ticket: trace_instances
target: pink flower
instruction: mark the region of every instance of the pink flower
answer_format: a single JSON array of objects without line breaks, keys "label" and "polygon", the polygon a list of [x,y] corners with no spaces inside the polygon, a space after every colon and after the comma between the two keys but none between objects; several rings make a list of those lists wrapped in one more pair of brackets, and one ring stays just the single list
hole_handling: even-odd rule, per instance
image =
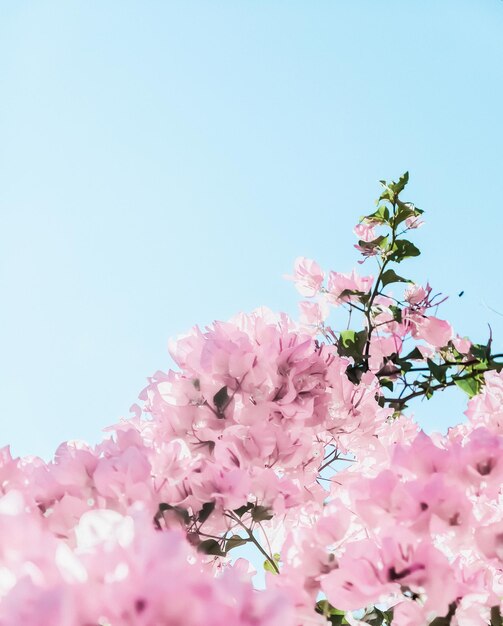
[{"label": "pink flower", "polygon": [[298,257],[295,261],[295,272],[292,278],[294,281],[297,289],[302,296],[307,297],[312,297],[318,293],[322,286],[324,278],[324,273],[315,261],[304,257]]},{"label": "pink flower", "polygon": [[321,326],[327,318],[329,313],[329,309],[328,304],[324,301],[320,303],[303,301],[298,304],[301,312],[300,317],[300,323],[308,325],[313,325],[317,327]]},{"label": "pink flower", "polygon": [[407,228],[410,229],[415,229],[421,227],[424,223],[424,221],[420,219],[420,216],[411,216],[407,218],[406,217],[405,223]]},{"label": "pink flower", "polygon": [[475,533],[475,537],[478,547],[485,556],[490,559],[497,559],[503,562],[503,520],[476,529]]},{"label": "pink flower", "polygon": [[456,350],[461,354],[468,354],[472,345],[471,341],[467,338],[462,338],[458,335],[451,339]]},{"label": "pink flower", "polygon": [[361,240],[365,242],[369,242],[376,239],[376,235],[374,229],[374,224],[370,223],[364,221],[355,226],[354,232],[359,238]]},{"label": "pink flower", "polygon": [[404,294],[404,298],[409,304],[414,305],[419,305],[426,302],[428,297],[429,293],[426,289],[419,285],[413,284],[406,289]]},{"label": "pink flower", "polygon": [[373,282],[373,277],[369,276],[361,277],[353,270],[351,274],[343,274],[331,271],[328,280],[328,289],[330,301],[337,304],[346,300],[354,299],[354,294],[344,292],[350,292],[367,293],[371,290]]},{"label": "pink flower", "polygon": [[451,326],[447,321],[439,319],[435,317],[416,314],[410,317],[413,324],[412,334],[415,338],[422,339],[432,346],[438,348],[446,346],[453,336],[453,331]]}]

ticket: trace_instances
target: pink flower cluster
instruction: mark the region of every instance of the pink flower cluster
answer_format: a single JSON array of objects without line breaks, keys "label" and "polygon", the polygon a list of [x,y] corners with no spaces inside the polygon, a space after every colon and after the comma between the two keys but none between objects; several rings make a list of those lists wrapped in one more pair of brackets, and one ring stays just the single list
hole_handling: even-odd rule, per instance
[{"label": "pink flower cluster", "polygon": [[43,517],[28,513],[21,491],[11,491],[0,499],[1,562],[0,579],[0,624],[5,625],[47,626],[170,625],[198,626],[205,624],[216,626],[227,623],[241,626],[287,624],[292,622],[293,608],[285,594],[270,591],[254,594],[249,578],[240,566],[229,567],[218,577],[214,577],[179,531],[156,532],[151,523],[142,513],[125,516],[109,509],[98,509],[84,513],[73,530],[72,541],[47,531]]},{"label": "pink flower cluster", "polygon": [[[397,320],[393,310],[396,305],[396,298],[379,294],[374,297],[375,307],[371,318],[376,328],[373,338],[371,369],[376,372],[383,366],[386,357],[394,353],[400,353],[406,339],[412,338],[419,342],[418,347],[424,356],[430,356],[437,350],[448,345],[450,341],[458,342],[460,350],[467,352],[470,346],[469,342],[456,337],[449,322],[428,314],[428,310],[440,304],[431,295],[431,288],[413,284],[406,289],[404,296],[407,306],[403,309],[401,319]],[[299,292],[306,297],[318,297],[318,302],[300,302],[301,320],[312,333],[316,334],[324,331],[331,307],[337,307],[345,303],[356,303],[363,296],[370,296],[374,286],[374,278],[370,276],[361,276],[354,270],[349,274],[329,272],[326,288],[324,285],[325,273],[316,262],[300,256],[296,261],[293,279]]]},{"label": "pink flower cluster", "polygon": [[[111,436],[94,447],[78,442],[63,443],[49,463],[37,458],[13,459],[7,447],[0,450],[0,626],[184,626],[232,624],[236,626],[323,626],[329,617],[319,598],[345,613],[348,624],[366,624],[365,608],[376,605],[393,611],[394,626],[426,626],[444,615],[452,626],[487,625],[492,607],[499,607],[503,593],[503,373],[486,372],[484,388],[468,403],[467,421],[445,435],[426,436],[412,420],[387,405],[380,377],[389,385],[397,375],[396,361],[407,342],[414,341],[414,360],[438,369],[431,359],[440,354],[455,354],[469,364],[471,343],[455,336],[449,323],[428,314],[434,303],[430,287],[406,286],[402,311],[397,315],[393,294],[376,293],[374,278],[330,272],[325,288],[325,274],[314,261],[298,259],[294,279],[302,294],[319,300],[303,303],[301,325],[263,309],[202,330],[197,328],[170,346],[179,371],[157,372],[144,389],[134,417],[110,427]],[[344,352],[360,339],[347,330],[346,341],[320,341],[337,335],[325,324],[330,306],[358,305],[371,295],[375,301],[367,316],[375,330],[359,349],[369,367]],[[234,560],[232,550],[246,544],[267,567],[265,590],[254,590],[250,563],[245,559]],[[364,243],[375,236],[370,225],[357,231]]]}]

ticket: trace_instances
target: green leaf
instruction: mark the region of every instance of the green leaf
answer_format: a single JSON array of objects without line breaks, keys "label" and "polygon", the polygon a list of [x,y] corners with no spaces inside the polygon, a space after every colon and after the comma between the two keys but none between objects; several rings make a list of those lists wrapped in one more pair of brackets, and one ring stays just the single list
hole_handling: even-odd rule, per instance
[{"label": "green leaf", "polygon": [[345,299],[351,300],[350,296],[355,296],[358,300],[363,301],[363,297],[368,295],[367,293],[355,290],[348,289],[344,289],[339,295],[338,298],[341,300],[347,300]]},{"label": "green leaf", "polygon": [[316,605],[316,612],[322,615],[334,626],[340,626],[348,624],[348,622],[345,617],[345,611],[340,610],[333,607],[331,605],[327,600],[319,600]]},{"label": "green leaf", "polygon": [[221,548],[219,542],[214,539],[208,539],[201,542],[198,546],[198,551],[205,554],[209,555],[220,556],[225,556],[225,552]]},{"label": "green leaf", "polygon": [[388,244],[388,236],[380,236],[373,240],[369,241],[359,240],[358,243],[359,247],[368,252],[372,252],[377,248],[384,251]]},{"label": "green leaf", "polygon": [[395,228],[401,223],[406,220],[406,219],[415,215],[415,211],[413,205],[408,204],[404,203],[398,200],[396,202],[398,209],[395,215],[394,224]]},{"label": "green leaf", "polygon": [[190,520],[190,516],[187,510],[181,507],[177,506],[173,506],[167,503],[159,503],[158,510],[154,517],[154,521],[158,527],[159,526],[159,522],[164,516],[164,512],[172,511],[183,523],[187,525]]},{"label": "green leaf", "polygon": [[393,315],[394,320],[401,324],[402,321],[402,310],[399,306],[391,305],[389,308]]},{"label": "green leaf", "polygon": [[391,253],[388,258],[390,260],[398,263],[407,258],[419,256],[421,251],[411,242],[404,239],[395,241],[394,245],[392,249]]},{"label": "green leaf", "polygon": [[381,280],[383,287],[389,284],[394,283],[401,282],[408,283],[413,282],[408,279],[406,279],[396,274],[393,269],[388,269],[381,275]]},{"label": "green leaf", "polygon": [[489,355],[490,351],[487,345],[477,344],[472,344],[470,348],[470,353],[474,358],[478,359],[483,362],[487,362]]},{"label": "green leaf", "polygon": [[240,507],[234,510],[234,514],[235,512],[240,518],[247,512],[251,510],[254,506],[255,505],[251,503],[247,503],[247,504]]},{"label": "green leaf", "polygon": [[357,361],[361,360],[367,339],[367,331],[364,330],[357,332],[353,330],[345,330],[340,332],[340,335],[338,345],[338,351],[341,356],[348,356],[353,357]]},{"label": "green leaf", "polygon": [[401,193],[407,184],[409,179],[409,175],[407,171],[399,178],[398,182],[392,182],[388,184],[386,181],[382,180],[380,182],[384,189],[379,199],[379,200],[387,200],[393,204],[396,200],[397,196]]},{"label": "green leaf", "polygon": [[408,183],[409,181],[409,173],[407,170],[399,179],[397,183],[391,183],[389,186],[396,195],[400,194]]},{"label": "green leaf", "polygon": [[363,374],[363,370],[361,365],[350,365],[346,369],[346,374],[348,378],[353,384],[358,385],[360,382]]},{"label": "green leaf", "polygon": [[229,398],[227,386],[223,386],[213,397],[213,402],[219,414],[223,414],[223,412],[229,402]]},{"label": "green leaf", "polygon": [[477,378],[474,377],[470,378],[453,378],[455,384],[471,398],[478,394],[481,388],[481,383]]},{"label": "green leaf", "polygon": [[446,369],[437,364],[433,361],[431,359],[427,359],[427,364],[430,371],[434,377],[437,381],[443,384],[446,382]]},{"label": "green leaf", "polygon": [[225,549],[226,553],[230,551],[231,549],[244,545],[248,543],[248,539],[242,537],[236,534],[230,537],[226,542]]},{"label": "green leaf", "polygon": [[404,360],[423,360],[423,356],[420,350],[416,347],[411,351],[411,352],[401,359]]},{"label": "green leaf", "polygon": [[215,503],[213,500],[212,502],[208,502],[204,504],[200,511],[198,515],[198,520],[201,524],[205,522],[209,517],[213,511],[215,507]]},{"label": "green leaf", "polygon": [[[272,564],[269,560],[265,560],[263,564],[264,569],[276,575],[278,573]],[[279,566],[278,565],[280,561],[280,554],[278,553],[274,553],[272,557],[277,566]]]},{"label": "green leaf", "polygon": [[389,223],[390,215],[389,208],[384,204],[378,206],[377,210],[373,213],[367,216],[360,217],[360,222],[369,221],[376,222],[382,224]]},{"label": "green leaf", "polygon": [[393,610],[382,611],[374,606],[362,619],[363,622],[372,626],[378,626],[387,625],[392,623],[393,615]]},{"label": "green leaf", "polygon": [[493,606],[491,609],[491,619],[490,626],[503,626],[503,619],[500,611],[500,607],[498,606]]},{"label": "green leaf", "polygon": [[435,618],[430,624],[430,626],[450,626],[453,617],[456,611],[457,606],[456,602],[452,602],[449,606],[449,612],[444,616]]},{"label": "green leaf", "polygon": [[272,519],[273,515],[269,508],[261,505],[255,505],[251,511],[252,518],[255,522],[266,521]]}]

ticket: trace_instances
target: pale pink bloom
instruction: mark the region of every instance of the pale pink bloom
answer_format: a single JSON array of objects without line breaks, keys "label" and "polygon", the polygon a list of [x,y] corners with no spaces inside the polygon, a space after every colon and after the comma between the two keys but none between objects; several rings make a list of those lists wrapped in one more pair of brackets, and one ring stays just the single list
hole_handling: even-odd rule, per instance
[{"label": "pale pink bloom", "polygon": [[[430,345],[427,345],[419,344],[416,346],[422,357],[422,359],[432,358],[435,356],[436,352],[435,348]],[[414,359],[412,360],[420,361],[421,359]]]},{"label": "pale pink bloom", "polygon": [[398,585],[387,580],[387,574],[379,565],[381,561],[381,554],[373,542],[369,540],[347,544],[346,552],[338,562],[338,568],[334,569],[321,579],[321,587],[331,604],[342,610],[355,610],[380,601],[388,595],[398,590]]},{"label": "pale pink bloom", "polygon": [[374,229],[374,224],[366,222],[362,222],[356,225],[354,229],[354,233],[359,237],[359,239],[365,242],[369,242],[375,240],[376,236]]},{"label": "pale pink bloom", "polygon": [[324,273],[316,262],[316,261],[303,257],[298,257],[295,261],[294,267],[295,271],[293,277],[291,277],[294,281],[297,289],[302,296],[307,297],[312,297],[318,293],[322,286],[324,278]]},{"label": "pale pink bloom", "polygon": [[420,220],[420,216],[411,216],[407,218],[406,217],[405,223],[407,228],[409,229],[413,229],[421,227],[424,223],[424,220]]},{"label": "pale pink bloom", "polygon": [[[403,342],[400,337],[394,334],[385,336],[374,333],[371,338],[370,359],[370,364],[371,370],[375,372],[380,370],[383,366],[384,358],[394,354],[400,354]],[[389,378],[393,378],[393,376],[396,372],[396,367],[390,364],[389,373]]]},{"label": "pale pink bloom", "polygon": [[503,372],[490,371],[484,374],[485,384],[480,394],[470,400],[465,414],[473,425],[484,425],[491,431],[498,434],[503,435]]},{"label": "pale pink bloom", "polygon": [[350,300],[355,298],[353,294],[343,292],[350,292],[367,293],[371,290],[373,282],[373,277],[369,276],[361,277],[353,270],[351,274],[344,274],[331,271],[329,274],[328,285],[329,298],[332,303],[337,304],[346,300]]},{"label": "pale pink bloom", "polygon": [[468,354],[472,345],[471,341],[467,338],[462,338],[458,335],[452,338],[452,342],[456,350],[461,354]]},{"label": "pale pink bloom", "polygon": [[485,556],[490,559],[497,559],[503,562],[503,520],[488,525],[479,527],[475,532],[475,537],[478,547]]},{"label": "pale pink bloom", "polygon": [[328,304],[324,300],[318,303],[303,301],[299,303],[300,312],[300,320],[301,324],[309,325],[313,325],[317,327],[321,326],[327,319],[329,312]]},{"label": "pale pink bloom", "polygon": [[418,603],[410,600],[405,600],[394,605],[393,616],[393,626],[429,626],[436,614],[433,614]]},{"label": "pale pink bloom", "polygon": [[422,339],[432,346],[438,348],[446,346],[453,336],[453,331],[451,325],[446,321],[431,316],[415,315],[410,318],[413,325],[412,334],[415,338]]},{"label": "pale pink bloom", "polygon": [[405,291],[404,296],[405,301],[412,305],[419,305],[426,302],[429,293],[426,289],[419,285],[413,284],[408,287]]}]

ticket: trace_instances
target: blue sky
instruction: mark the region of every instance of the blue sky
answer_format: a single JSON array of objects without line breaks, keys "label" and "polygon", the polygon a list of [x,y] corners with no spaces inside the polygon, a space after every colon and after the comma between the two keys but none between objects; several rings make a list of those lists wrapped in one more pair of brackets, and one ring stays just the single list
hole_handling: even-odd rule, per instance
[{"label": "blue sky", "polygon": [[[395,178],[408,168],[411,174],[409,198],[426,211],[427,223],[414,238],[424,256],[408,263],[408,273],[453,296],[444,311],[460,332],[484,340],[490,322],[499,350],[503,347],[503,315],[503,303],[501,271],[503,216],[503,4],[500,0],[416,1],[359,0],[99,1],[3,1],[0,10],[0,282],[2,297],[0,325],[1,444],[11,443],[15,453],[49,455],[59,442],[70,437],[97,441],[101,429],[126,414],[149,374],[170,367],[166,341],[197,323],[203,325],[264,304],[275,310],[295,311],[297,296],[292,285],[282,279],[299,254],[316,258],[324,267],[348,272],[356,261],[351,230],[358,217],[371,209],[380,178]],[[442,428],[459,420],[464,398],[455,393],[417,408],[425,428]]]}]

